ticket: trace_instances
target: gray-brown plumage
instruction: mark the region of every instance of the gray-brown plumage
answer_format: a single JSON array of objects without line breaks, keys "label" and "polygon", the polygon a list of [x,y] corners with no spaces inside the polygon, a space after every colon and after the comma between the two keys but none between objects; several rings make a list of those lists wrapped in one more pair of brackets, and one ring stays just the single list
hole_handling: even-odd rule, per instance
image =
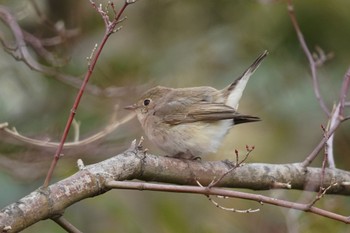
[{"label": "gray-brown plumage", "polygon": [[233,125],[244,123],[259,121],[258,117],[238,113],[237,110],[240,99],[250,77],[258,67],[261,62],[267,55],[267,51],[264,51],[245,72],[230,85],[221,90],[210,87],[172,88],[158,86],[153,88],[144,93],[137,103],[125,108],[135,110],[138,118],[148,138],[159,147],[171,156],[183,158],[188,158],[199,157],[211,152],[215,152],[221,143],[222,139]]}]

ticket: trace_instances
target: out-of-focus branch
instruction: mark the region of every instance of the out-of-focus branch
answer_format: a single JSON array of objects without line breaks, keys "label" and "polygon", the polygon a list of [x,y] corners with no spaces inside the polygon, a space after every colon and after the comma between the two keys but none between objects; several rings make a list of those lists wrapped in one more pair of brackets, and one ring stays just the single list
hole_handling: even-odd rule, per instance
[{"label": "out-of-focus branch", "polygon": [[[344,76],[343,82],[341,88],[339,98],[339,106],[340,104],[339,110],[339,114],[340,118],[346,117],[345,116],[344,112],[346,105],[346,98],[349,91],[350,85],[350,66]],[[340,120],[342,120],[341,118]]]},{"label": "out-of-focus branch", "polygon": [[[326,143],[325,152],[327,155],[328,166],[331,168],[335,168],[336,167],[335,162],[333,150],[334,134],[330,135]],[[334,126],[340,123],[339,120],[340,114],[339,116],[340,110],[340,106],[339,104],[335,106],[331,114],[331,118],[329,120],[327,131],[329,131],[329,129],[336,127]]]},{"label": "out-of-focus branch", "polygon": [[[192,185],[191,187],[185,186],[164,186],[159,190],[166,191],[170,187],[180,192],[190,193],[189,189],[194,190],[198,193],[212,195],[230,196],[234,193],[236,198],[243,198],[276,205],[304,210],[305,204],[289,202],[264,196],[217,188],[218,187],[231,187],[258,190],[265,190],[274,189],[274,182],[289,183],[291,189],[304,190],[304,188],[317,192],[319,189],[321,168],[304,168],[298,164],[286,164],[282,165],[272,164],[246,164],[236,169],[231,173],[227,174],[215,187],[210,188],[197,186],[196,179],[204,186],[209,185],[215,177],[219,177],[231,168],[225,162],[219,161],[208,162],[204,161],[189,161],[147,154],[143,151],[137,150],[135,142],[130,149],[123,153],[96,164],[84,167],[80,162],[80,171],[73,175],[46,188],[40,188],[16,202],[0,210],[0,229],[12,229],[7,232],[17,232],[41,220],[53,217],[62,214],[66,208],[83,199],[102,194],[112,188],[113,180],[118,181],[136,179],[141,180],[186,185]],[[350,173],[342,170],[326,168],[324,178],[324,185],[329,186],[336,183],[327,190],[327,194],[350,195]],[[348,218],[328,211],[311,207],[311,212],[340,221],[349,222]],[[143,185],[139,185],[138,189],[143,189]],[[310,183],[314,185],[305,185]]]},{"label": "out-of-focus branch", "polygon": [[311,73],[313,83],[313,87],[315,95],[322,109],[327,115],[328,116],[330,116],[330,111],[326,105],[320,92],[319,83],[317,75],[317,66],[321,65],[320,64],[319,61],[315,62],[314,58],[308,47],[295,15],[294,8],[292,1],[293,0],[287,0],[288,12],[289,15],[293,26],[295,30],[300,44],[309,62]]},{"label": "out-of-focus branch", "polygon": [[[85,139],[72,142],[66,142],[64,145],[65,148],[72,148],[84,146],[92,143],[105,137],[114,131],[121,125],[131,120],[135,115],[134,113],[131,113],[119,120],[115,120],[106,126],[104,129],[97,133]],[[46,148],[56,148],[60,144],[57,142],[53,142],[34,139],[19,134],[15,128],[12,129],[8,128],[8,124],[6,123],[1,123],[0,126],[0,130],[1,130],[6,133],[9,137],[12,137],[22,142],[26,143],[30,145]]]},{"label": "out-of-focus branch", "polygon": [[[3,6],[0,6],[0,20],[6,24],[12,33],[15,40],[14,43],[9,42],[0,31],[0,43],[5,51],[17,60],[22,61],[31,69],[48,76],[55,78],[61,82],[76,88],[80,88],[82,81],[80,77],[76,77],[68,74],[65,74],[52,67],[47,66],[39,63],[30,53],[27,46],[31,46],[36,53],[49,63],[56,67],[60,66],[65,62],[56,58],[52,53],[44,48],[48,46],[54,46],[62,43],[66,40],[78,33],[78,29],[69,30],[65,30],[64,37],[61,34],[55,37],[40,39],[29,33],[22,30],[11,13],[10,10]],[[143,88],[142,86],[134,87],[108,87],[104,89],[92,84],[87,84],[85,91],[96,96],[115,97],[119,97],[124,96],[131,91],[139,92]]]},{"label": "out-of-focus branch", "polygon": [[80,33],[80,29],[74,29],[70,30],[66,30],[65,33],[66,34],[64,38],[62,36],[58,36],[50,38],[40,39],[36,37],[30,33],[23,30],[22,31],[24,38],[25,42],[27,42],[29,46],[31,46],[36,53],[47,62],[54,67],[60,67],[66,64],[68,59],[62,59],[58,58],[52,53],[45,48],[45,47],[50,46],[56,46],[63,43],[70,38],[76,36]]},{"label": "out-of-focus branch", "polygon": [[323,50],[316,46],[317,54],[313,56],[308,47],[305,40],[302,32],[296,18],[293,4],[291,0],[287,0],[288,13],[291,20],[293,26],[295,30],[300,44],[309,62],[313,83],[313,87],[315,95],[321,107],[326,114],[329,118],[328,125],[326,131],[322,140],[321,141],[302,163],[303,166],[309,166],[316,157],[326,143],[326,152],[329,166],[334,169],[335,165],[333,149],[333,145],[334,133],[344,119],[346,119],[346,116],[344,116],[344,109],[346,105],[346,97],[349,90],[350,80],[350,67],[346,74],[340,91],[340,95],[338,104],[334,107],[332,112],[330,112],[323,99],[320,93],[319,83],[317,75],[317,67],[323,64],[323,63],[333,55],[326,55]]},{"label": "out-of-focus branch", "polygon": [[[10,29],[15,40],[15,44],[13,45],[6,41],[4,36],[0,34],[0,41],[5,51],[11,55],[16,59],[22,61],[31,69],[46,75],[55,77],[57,79],[62,82],[77,88],[81,86],[82,81],[78,78],[70,75],[64,74],[51,67],[43,65],[37,62],[33,57],[28,50],[27,45],[25,41],[25,36],[22,30],[10,12],[6,7],[0,6],[0,18]],[[99,87],[91,85],[86,86],[87,91],[95,95],[101,95],[102,90]],[[27,34],[27,38],[34,44],[34,39]],[[35,45],[37,46],[33,46],[34,51],[36,51],[35,48],[39,46]],[[46,60],[50,60],[52,58],[46,57]],[[39,54],[43,51],[39,52]]]}]

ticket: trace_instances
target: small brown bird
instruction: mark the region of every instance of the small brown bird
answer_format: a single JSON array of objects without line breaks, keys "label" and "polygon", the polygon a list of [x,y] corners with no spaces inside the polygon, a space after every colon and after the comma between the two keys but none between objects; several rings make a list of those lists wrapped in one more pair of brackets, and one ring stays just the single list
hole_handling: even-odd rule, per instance
[{"label": "small brown bird", "polygon": [[185,88],[172,88],[157,86],[145,92],[142,96],[135,104],[126,107],[124,109],[135,110],[138,118],[149,140],[171,156],[176,158],[191,159],[200,157],[211,152],[215,152],[220,145],[224,137],[232,126],[238,124],[259,121],[260,118],[253,116],[241,114],[237,112],[239,101],[250,77],[258,67],[262,60],[267,56],[268,52],[264,51],[244,73],[230,85],[221,90],[216,89],[208,86]]}]

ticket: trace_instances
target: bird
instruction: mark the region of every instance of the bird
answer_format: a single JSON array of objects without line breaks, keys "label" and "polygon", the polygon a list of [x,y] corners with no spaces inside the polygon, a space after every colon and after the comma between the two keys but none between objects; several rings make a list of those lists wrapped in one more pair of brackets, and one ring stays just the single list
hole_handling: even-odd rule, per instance
[{"label": "bird", "polygon": [[148,90],[135,103],[124,108],[128,110],[134,110],[141,125],[148,139],[168,155],[165,156],[183,159],[197,159],[210,153],[216,152],[218,148],[221,144],[225,136],[234,125],[245,123],[261,121],[259,117],[249,115],[241,114],[237,111],[243,92],[249,79],[263,60],[269,54],[265,50],[235,81],[224,88],[220,90],[207,86],[180,88],[173,88],[158,86],[152,88]]}]

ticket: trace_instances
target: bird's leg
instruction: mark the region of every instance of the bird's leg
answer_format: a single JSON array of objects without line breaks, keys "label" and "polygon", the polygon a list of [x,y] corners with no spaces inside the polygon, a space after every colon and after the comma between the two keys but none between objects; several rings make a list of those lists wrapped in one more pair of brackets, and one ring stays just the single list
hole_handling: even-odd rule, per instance
[{"label": "bird's leg", "polygon": [[180,152],[176,154],[171,156],[166,156],[169,157],[176,158],[186,160],[195,160],[200,161],[201,159],[201,157],[199,156],[195,156],[189,153],[181,152]]},{"label": "bird's leg", "polygon": [[237,163],[229,160],[227,159],[221,161],[230,169],[237,166]]}]

